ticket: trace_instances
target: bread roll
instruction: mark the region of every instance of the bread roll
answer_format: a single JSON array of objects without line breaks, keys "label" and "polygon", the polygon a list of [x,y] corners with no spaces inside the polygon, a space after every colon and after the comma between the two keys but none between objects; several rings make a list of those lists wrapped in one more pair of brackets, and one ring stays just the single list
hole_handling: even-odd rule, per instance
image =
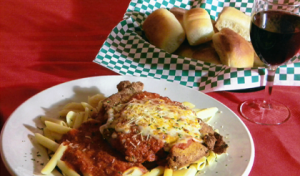
[{"label": "bread roll", "polygon": [[252,47],[248,41],[247,41],[241,36],[239,34],[228,28],[223,28],[220,32],[216,33],[213,37],[213,41],[214,47],[219,56],[222,63],[223,64],[232,67],[242,68],[253,67],[254,59],[254,51]]},{"label": "bread roll", "polygon": [[182,43],[182,44],[175,52],[175,54],[180,55],[178,56],[186,57],[194,59],[199,60],[206,62],[217,64],[221,64],[220,60],[218,55],[213,47],[212,41],[201,44],[196,46],[192,46],[186,41]]},{"label": "bread roll", "polygon": [[198,47],[197,46],[193,46],[189,45],[189,44],[187,40],[185,40],[181,45],[181,46],[173,53],[178,55],[184,57],[192,58],[193,53],[197,50]]},{"label": "bread roll", "polygon": [[217,64],[222,64],[219,57],[217,52],[216,51],[213,47],[206,47],[195,51],[192,56],[192,58],[198,60],[210,63]]},{"label": "bread roll", "polygon": [[142,26],[143,31],[144,30],[146,37],[149,41],[149,42],[157,47],[166,51],[166,52],[173,53],[181,44],[185,39],[185,32],[183,28],[179,22],[176,18],[171,12],[166,9],[161,8],[156,10],[149,15],[144,22]]},{"label": "bread roll", "polygon": [[211,20],[215,34],[216,33],[220,31],[215,27],[216,21],[212,19]]},{"label": "bread roll", "polygon": [[224,28],[229,28],[231,29],[242,36],[248,41],[250,41],[250,25],[251,17],[247,15],[233,7],[224,7],[222,11],[219,15],[216,23],[215,26],[219,31]]},{"label": "bread roll", "polygon": [[201,8],[195,8],[188,10],[184,15],[184,27],[187,37],[189,44],[193,46],[201,44],[211,40],[214,33],[214,31],[210,16],[206,10]]},{"label": "bread roll", "polygon": [[174,7],[170,9],[170,12],[173,13],[182,26],[183,26],[183,17],[185,13],[187,10],[182,8]]}]

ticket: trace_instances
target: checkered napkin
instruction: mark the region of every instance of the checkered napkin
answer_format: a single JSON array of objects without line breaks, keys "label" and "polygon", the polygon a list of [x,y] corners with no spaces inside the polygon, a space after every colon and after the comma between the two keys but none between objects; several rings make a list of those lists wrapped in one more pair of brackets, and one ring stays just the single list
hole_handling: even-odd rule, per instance
[{"label": "checkered napkin", "polygon": [[[113,29],[104,43],[94,61],[95,62],[116,72],[123,75],[131,75],[145,77],[150,77],[158,79],[162,79],[177,83],[205,92],[225,90],[232,90],[252,88],[263,86],[266,84],[265,77],[267,72],[265,68],[247,68],[243,69],[237,68],[233,68],[223,65],[217,65],[180,56],[168,53],[152,45],[146,41],[141,28],[142,23],[150,13],[159,8],[165,8],[169,9],[175,6],[180,8],[189,9],[199,7],[206,9],[209,13],[212,19],[217,20],[218,15],[224,6],[231,6],[240,10],[249,15],[251,14],[251,10],[254,0],[204,0],[200,1],[186,0],[132,0],[130,3],[122,21]],[[275,85],[295,85],[300,86],[300,55],[292,59],[287,65],[282,66],[277,70],[275,80]]]}]

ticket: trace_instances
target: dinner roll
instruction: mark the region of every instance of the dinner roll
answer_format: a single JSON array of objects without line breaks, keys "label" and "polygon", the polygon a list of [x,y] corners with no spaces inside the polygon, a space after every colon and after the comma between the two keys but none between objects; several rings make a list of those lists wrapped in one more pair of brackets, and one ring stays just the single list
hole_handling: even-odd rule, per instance
[{"label": "dinner roll", "polygon": [[184,27],[187,37],[187,39],[190,45],[194,46],[211,40],[214,33],[212,22],[210,18],[210,16],[206,10],[202,8],[195,8],[188,10],[184,15]]},{"label": "dinner roll", "polygon": [[178,55],[184,57],[192,58],[193,53],[197,50],[198,47],[197,46],[193,46],[189,45],[189,44],[187,40],[185,40],[181,45],[181,46],[173,53]]},{"label": "dinner roll", "polygon": [[178,54],[177,55],[190,58],[203,61],[206,62],[217,64],[221,64],[219,57],[213,46],[212,41],[201,44],[196,46],[192,46],[186,41],[184,42],[183,42],[181,46],[176,50],[174,54]]},{"label": "dinner roll", "polygon": [[182,8],[174,7],[170,9],[170,12],[173,13],[182,26],[183,26],[183,17],[185,13],[187,10]]},{"label": "dinner roll", "polygon": [[215,34],[216,33],[220,31],[215,27],[216,21],[212,19],[211,20]]},{"label": "dinner roll", "polygon": [[229,28],[231,29],[242,36],[248,41],[250,41],[250,25],[251,17],[245,14],[241,11],[233,7],[224,7],[222,11],[218,16],[215,26],[219,31],[224,28]]},{"label": "dinner roll", "polygon": [[166,52],[173,53],[181,44],[185,39],[185,32],[183,28],[179,22],[176,18],[171,12],[166,9],[160,8],[151,13],[146,19],[143,24],[142,27],[149,42],[157,47],[166,51]]},{"label": "dinner roll", "polygon": [[218,54],[214,48],[210,46],[208,46],[200,48],[193,53],[192,58],[198,60],[211,63],[216,64],[222,64],[218,55]]},{"label": "dinner roll", "polygon": [[213,37],[213,44],[215,49],[219,56],[222,63],[223,64],[232,67],[245,68],[249,67],[253,67],[254,59],[254,51],[252,47],[248,41],[247,41],[241,36],[239,34],[228,28],[223,28],[220,32],[216,33]]}]

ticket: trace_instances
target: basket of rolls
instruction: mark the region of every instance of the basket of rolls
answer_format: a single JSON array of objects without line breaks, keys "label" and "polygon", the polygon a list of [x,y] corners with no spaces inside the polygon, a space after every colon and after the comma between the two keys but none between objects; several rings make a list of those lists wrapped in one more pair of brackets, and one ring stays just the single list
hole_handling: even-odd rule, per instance
[{"label": "basket of rolls", "polygon": [[[266,67],[256,54],[251,44],[250,35],[251,11],[253,4],[253,0],[239,0],[232,2],[229,0],[204,0],[196,1],[190,0],[172,1],[132,0],[124,16],[124,20],[119,23],[111,32],[100,50],[94,61],[95,62],[112,70],[123,75],[130,75],[156,78],[178,83],[204,92],[227,90],[239,90],[260,87],[265,85]],[[300,58],[298,54],[287,64],[279,67],[276,73],[275,84],[280,85],[300,85]]]}]

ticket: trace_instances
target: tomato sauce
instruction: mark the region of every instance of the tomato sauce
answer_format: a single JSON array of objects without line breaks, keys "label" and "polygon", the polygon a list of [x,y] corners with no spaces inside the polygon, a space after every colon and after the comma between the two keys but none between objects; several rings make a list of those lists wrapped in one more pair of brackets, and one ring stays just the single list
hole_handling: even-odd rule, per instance
[{"label": "tomato sauce", "polygon": [[[125,155],[126,155],[125,159],[131,162],[142,163],[146,161],[147,161],[151,162],[156,160],[157,158],[156,153],[161,149],[163,149],[164,145],[164,143],[160,140],[155,139],[154,137],[148,136],[144,136],[138,133],[139,132],[133,128],[135,127],[131,128],[132,133],[113,132],[118,135],[117,136],[116,138],[108,138],[108,139],[112,146]],[[112,136],[111,135],[110,131],[106,130],[104,134],[108,136]]]},{"label": "tomato sauce", "polygon": [[81,125],[81,127],[77,129],[73,129],[63,136],[60,142],[66,143],[69,147],[65,152],[61,160],[66,161],[67,165],[81,175],[88,173],[94,176],[122,176],[123,172],[130,168],[135,167],[139,167],[144,174],[148,171],[142,164],[138,163],[133,163],[127,162],[121,154],[115,150],[103,139],[101,134],[99,128],[101,124],[95,120],[91,120]]}]

